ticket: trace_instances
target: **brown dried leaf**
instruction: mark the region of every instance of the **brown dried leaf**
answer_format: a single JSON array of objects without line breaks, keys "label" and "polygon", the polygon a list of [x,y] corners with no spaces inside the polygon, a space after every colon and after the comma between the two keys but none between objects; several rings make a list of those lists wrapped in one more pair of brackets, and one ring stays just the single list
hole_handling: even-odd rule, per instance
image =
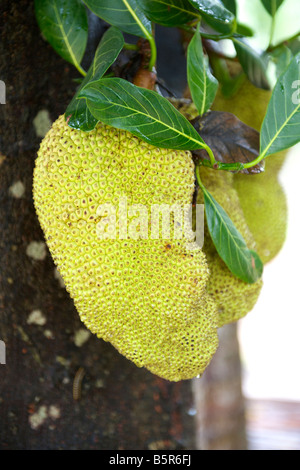
[{"label": "brown dried leaf", "polygon": [[[201,137],[212,150],[217,161],[225,163],[248,163],[254,160],[259,154],[259,132],[243,123],[232,113],[216,111],[210,111],[201,116],[197,117],[191,121],[192,124]],[[250,174],[256,174],[264,171],[264,162],[260,163],[250,168],[242,170],[241,173]],[[192,152],[197,159],[208,159],[206,151],[198,149]]]}]

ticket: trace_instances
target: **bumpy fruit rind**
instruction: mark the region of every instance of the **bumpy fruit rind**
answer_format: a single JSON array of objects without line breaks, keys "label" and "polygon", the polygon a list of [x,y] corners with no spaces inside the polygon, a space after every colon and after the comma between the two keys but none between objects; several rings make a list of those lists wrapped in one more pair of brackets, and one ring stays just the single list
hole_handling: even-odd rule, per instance
[{"label": "bumpy fruit rind", "polygon": [[[126,199],[128,205],[142,205],[148,209],[154,204],[191,204],[194,188],[194,166],[189,152],[160,149],[146,144],[129,133],[99,123],[94,131],[86,133],[68,127],[62,115],[54,124],[42,142],[36,163],[33,190],[35,207],[50,251],[83,322],[96,335],[113,344],[118,351],[140,367],[145,367],[158,376],[174,381],[191,378],[202,373],[210,361],[218,346],[216,305],[206,290],[209,272],[205,256],[200,248],[191,251],[187,249],[186,240],[141,238],[135,239],[100,239],[97,230],[104,220],[98,209],[102,204],[112,204],[116,209],[116,220],[122,220],[122,211],[119,205],[121,197]],[[134,224],[134,216],[128,223]],[[120,228],[117,222],[117,233]]]},{"label": "bumpy fruit rind", "polygon": [[[206,224],[203,252],[205,252],[210,272],[210,277],[207,286],[207,290],[216,303],[218,312],[218,326],[222,326],[229,323],[236,321],[243,317],[252,310],[257,301],[261,291],[262,285],[261,279],[252,284],[247,283],[239,279],[233,275],[218,254],[209,234],[208,229]],[[234,224],[243,237],[249,249],[256,249],[256,244],[254,238],[249,228],[242,209],[240,203],[238,195],[233,186],[233,174],[228,172],[212,170],[203,166],[200,171],[201,179],[204,185],[227,213]],[[203,194],[199,191],[197,202],[203,204]]]},{"label": "bumpy fruit rind", "polygon": [[[283,151],[267,157],[265,163],[265,172],[260,174],[250,176],[238,173],[234,177],[234,187],[238,193],[241,206],[250,229],[256,241],[256,250],[264,263],[270,262],[280,251],[284,244],[286,238],[288,218],[288,211],[286,195],[278,177],[288,151]],[[219,90],[211,109],[230,112],[234,114],[243,122],[259,131],[263,121],[271,95],[270,91],[255,87],[250,81],[246,79],[236,94],[229,98],[225,98]]]}]

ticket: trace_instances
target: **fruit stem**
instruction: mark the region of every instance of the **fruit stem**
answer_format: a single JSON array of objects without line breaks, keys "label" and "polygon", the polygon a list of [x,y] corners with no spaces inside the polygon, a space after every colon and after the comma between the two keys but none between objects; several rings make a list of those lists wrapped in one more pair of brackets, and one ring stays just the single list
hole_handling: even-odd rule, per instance
[{"label": "fruit stem", "polygon": [[128,2],[127,0],[123,0],[124,3],[127,8],[128,9],[143,33],[145,38],[149,41],[151,50],[151,58],[149,64],[149,70],[152,71],[156,63],[157,54],[156,45],[153,35],[149,32],[137,15],[134,10]]},{"label": "fruit stem", "polygon": [[129,50],[137,50],[139,49],[137,44],[124,43],[124,49]]},{"label": "fruit stem", "polygon": [[201,165],[212,168],[218,170],[231,171],[238,172],[244,169],[247,169],[255,166],[262,161],[265,157],[266,151],[262,152],[257,158],[250,162],[246,163],[238,162],[232,163],[228,163],[220,162],[216,161],[212,150],[206,145],[202,147],[207,151],[208,155],[209,153],[210,160],[204,159],[201,161]]},{"label": "fruit stem", "polygon": [[217,162],[216,161],[213,153],[211,149],[208,145],[206,145],[202,148],[204,148],[208,154],[210,159],[210,163],[213,168],[215,166]]},{"label": "fruit stem", "polygon": [[74,64],[76,68],[83,77],[87,76],[86,75],[86,72],[85,71],[81,66],[79,63],[75,62]]},{"label": "fruit stem", "polygon": [[156,64],[157,56],[157,50],[155,40],[153,36],[154,35],[149,35],[147,38],[149,42],[151,50],[151,56],[148,67],[150,71],[154,71],[153,70]]},{"label": "fruit stem", "polygon": [[265,153],[267,152],[264,152],[262,153],[254,160],[248,163],[243,164],[243,168],[250,168],[256,165],[262,161],[265,156]]},{"label": "fruit stem", "polygon": [[201,164],[199,165],[200,164],[196,165],[195,172],[197,182],[200,188],[203,189],[204,186],[201,180],[200,173],[200,168]]}]

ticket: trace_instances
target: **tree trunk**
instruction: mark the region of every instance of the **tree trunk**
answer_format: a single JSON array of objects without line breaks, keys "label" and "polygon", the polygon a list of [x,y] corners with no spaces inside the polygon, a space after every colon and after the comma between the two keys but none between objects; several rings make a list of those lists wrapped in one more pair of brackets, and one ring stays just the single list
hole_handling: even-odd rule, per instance
[{"label": "tree trunk", "polygon": [[[172,383],[156,377],[146,370],[138,368],[122,356],[110,345],[90,334],[81,322],[73,304],[58,275],[45,243],[33,206],[32,193],[32,176],[36,154],[43,134],[49,123],[63,113],[75,90],[73,79],[78,77],[76,70],[61,59],[42,38],[34,16],[33,0],[2,0],[0,8],[1,48],[0,78],[6,85],[6,104],[0,104],[1,133],[0,138],[0,257],[1,261],[0,284],[0,340],[4,341],[6,349],[6,365],[0,365],[0,449],[188,449],[199,448],[195,435],[195,413],[192,381]],[[74,378],[78,388],[73,398]]]},{"label": "tree trunk", "polygon": [[196,419],[196,438],[197,446],[203,450],[243,450],[247,449],[245,422],[245,404],[242,392],[241,373],[241,368],[239,352],[239,345],[237,337],[237,324],[231,324],[223,327],[219,330],[219,347],[209,366],[204,373],[201,379],[194,379],[194,392],[197,412]]}]

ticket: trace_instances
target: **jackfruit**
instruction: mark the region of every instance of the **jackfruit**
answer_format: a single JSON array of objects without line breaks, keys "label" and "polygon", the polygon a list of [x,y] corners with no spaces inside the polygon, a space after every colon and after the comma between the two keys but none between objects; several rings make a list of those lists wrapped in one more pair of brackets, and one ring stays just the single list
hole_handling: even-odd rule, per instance
[{"label": "jackfruit", "polygon": [[212,110],[219,111],[230,112],[236,116],[247,125],[259,131],[261,127],[271,95],[270,91],[259,88],[255,86],[246,78],[236,93],[228,98],[223,96],[220,86],[215,99],[211,107]]},{"label": "jackfruit", "polygon": [[[210,236],[207,225],[205,222],[204,233],[204,243],[203,250],[206,256],[210,272],[210,275],[207,286],[207,290],[216,303],[218,312],[218,326],[220,327],[226,324],[237,321],[251,311],[258,299],[262,286],[262,279],[253,284],[249,284],[240,280],[233,275],[219,255]],[[229,172],[217,170],[213,170],[207,167],[200,167],[200,176],[203,183],[207,189],[219,203],[227,213],[236,227],[244,238],[249,249],[256,250],[256,242],[250,230],[241,206],[238,194],[234,187],[234,174]],[[171,99],[172,104],[188,119],[192,119],[198,115],[197,110],[193,102],[186,100]],[[202,191],[198,191],[197,204],[204,204],[204,199]]]},{"label": "jackfruit", "polygon": [[[203,250],[206,255],[207,260],[210,271],[210,275],[207,287],[207,291],[215,301],[218,311],[218,327],[234,322],[243,317],[252,310],[258,299],[262,286],[262,279],[252,284],[247,283],[234,276],[220,257],[212,241],[206,223]],[[240,204],[239,197],[233,186],[233,182],[234,174],[227,172],[218,170],[218,171],[205,167],[200,167],[200,173],[201,181],[208,190],[227,213],[232,221],[243,237],[249,249],[256,250],[256,243],[246,221],[243,211]],[[198,192],[197,204],[203,204],[204,202],[202,190]]]},{"label": "jackfruit", "polygon": [[195,105],[191,99],[187,98],[176,98],[170,97],[168,99],[179,112],[183,115],[190,121],[197,117],[199,113]]},{"label": "jackfruit", "polygon": [[[185,239],[151,239],[150,229],[141,232],[141,238],[126,237],[123,232],[127,216],[119,202],[125,198],[128,205],[138,211],[143,207],[149,211],[156,204],[191,204],[195,185],[194,166],[190,152],[155,148],[127,132],[99,123],[93,131],[87,133],[70,128],[64,120],[64,116],[60,116],[42,141],[34,170],[33,194],[35,207],[48,247],[83,322],[97,336],[109,342],[123,355],[140,367],[144,367],[153,373],[170,381],[189,379],[202,373],[210,361],[218,346],[216,304],[206,289],[209,276],[209,271],[204,252],[199,248],[188,250]],[[128,222],[134,225],[136,219],[128,217]]]},{"label": "jackfruit", "polygon": [[271,261],[280,251],[286,239],[288,210],[286,195],[278,179],[278,172],[282,163],[285,159],[285,155],[281,156],[276,154],[268,158],[266,168],[264,173],[249,176],[242,174],[235,175],[234,180],[234,188],[238,191],[240,203],[243,210],[249,227],[255,238],[257,246],[256,250],[264,264]]},{"label": "jackfruit", "polygon": [[[265,172],[255,175],[235,174],[234,179],[234,186],[238,193],[241,206],[250,229],[256,241],[256,250],[265,264],[270,261],[280,252],[286,237],[288,213],[286,196],[283,188],[278,178],[278,174],[286,158],[287,151],[283,151],[267,157],[265,163]],[[255,87],[250,81],[246,79],[236,94],[229,98],[225,98],[219,89],[212,107],[213,110],[226,111],[235,114],[241,121],[259,131],[263,121],[271,95],[270,91]]]}]

